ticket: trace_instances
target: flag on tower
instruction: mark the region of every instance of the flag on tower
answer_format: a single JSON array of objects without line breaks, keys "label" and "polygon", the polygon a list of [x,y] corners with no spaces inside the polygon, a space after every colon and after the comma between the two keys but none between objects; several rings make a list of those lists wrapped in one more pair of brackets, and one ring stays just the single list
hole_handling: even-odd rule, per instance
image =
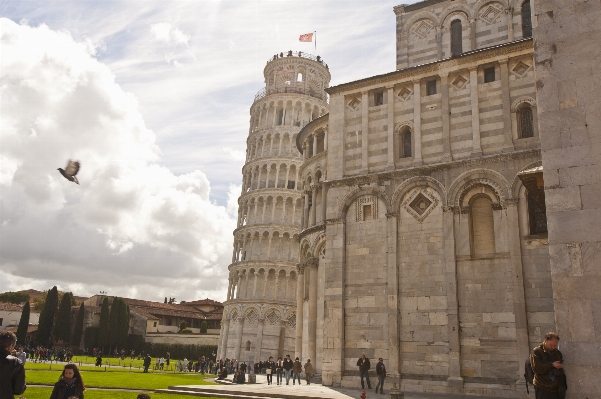
[{"label": "flag on tower", "polygon": [[315,33],[306,33],[308,34],[304,34],[300,35],[299,40],[301,42],[312,42],[313,40],[313,34]]}]

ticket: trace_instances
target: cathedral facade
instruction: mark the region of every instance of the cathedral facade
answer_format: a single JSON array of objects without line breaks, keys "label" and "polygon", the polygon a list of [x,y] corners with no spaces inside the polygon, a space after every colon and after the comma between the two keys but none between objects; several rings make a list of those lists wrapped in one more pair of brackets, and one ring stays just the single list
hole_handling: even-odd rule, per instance
[{"label": "cathedral facade", "polygon": [[[230,267],[231,288],[224,314],[220,356],[243,360],[244,341],[256,360],[289,353],[314,363],[324,385],[360,387],[357,360],[362,354],[373,360],[382,357],[388,369],[387,390],[394,382],[407,391],[462,393],[515,397],[522,396],[524,363],[530,351],[555,325],[538,126],[530,1],[518,0],[427,0],[412,5],[395,7],[397,30],[396,71],[328,88],[329,71],[320,87],[329,94],[329,104],[310,99],[317,108],[311,114],[303,102],[272,100],[252,104],[248,154],[233,261]],[[294,189],[279,190],[277,164],[269,160],[257,168],[252,161],[268,137],[277,137],[282,107],[290,118],[289,135],[297,152]],[[237,323],[254,306],[258,315],[266,315],[270,306],[280,305],[281,332],[264,333],[271,327],[247,328],[248,317]],[[291,220],[283,234],[266,225],[266,209],[269,223]],[[267,66],[265,75],[267,86],[279,79]],[[302,57],[286,57],[276,58],[270,63],[298,62]],[[269,139],[269,151],[280,148]],[[269,294],[259,298],[256,286]],[[267,337],[270,351],[264,350]]]}]

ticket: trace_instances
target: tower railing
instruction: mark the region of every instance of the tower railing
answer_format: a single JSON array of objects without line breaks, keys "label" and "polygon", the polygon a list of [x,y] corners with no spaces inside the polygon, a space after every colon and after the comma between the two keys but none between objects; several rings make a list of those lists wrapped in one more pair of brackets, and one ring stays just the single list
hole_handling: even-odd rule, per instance
[{"label": "tower railing", "polygon": [[275,94],[288,93],[301,94],[310,96],[318,99],[327,103],[329,103],[329,95],[326,93],[321,94],[315,92],[311,90],[306,90],[302,88],[284,87],[282,88],[274,88],[267,90],[265,87],[258,91],[254,98],[254,102],[258,101],[268,95]]},{"label": "tower railing", "polygon": [[312,54],[304,52],[299,51],[295,52],[290,50],[289,51],[276,54],[269,59],[267,63],[274,61],[281,58],[292,57],[299,57],[309,59],[317,62],[323,65],[328,69],[330,68],[328,66],[319,55],[316,56]]}]

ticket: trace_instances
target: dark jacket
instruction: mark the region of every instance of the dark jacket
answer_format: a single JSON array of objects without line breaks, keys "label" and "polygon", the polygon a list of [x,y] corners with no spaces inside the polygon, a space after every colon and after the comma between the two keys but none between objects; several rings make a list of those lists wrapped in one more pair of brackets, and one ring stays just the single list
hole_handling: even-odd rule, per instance
[{"label": "dark jacket", "polygon": [[13,356],[6,350],[0,350],[0,398],[5,399],[14,399],[14,395],[21,395],[26,389],[25,374],[25,370],[21,361],[17,358]]},{"label": "dark jacket", "polygon": [[296,360],[295,360],[293,364],[293,372],[296,373],[301,373],[302,371],[302,365],[300,361]]},{"label": "dark jacket", "polygon": [[386,369],[384,364],[382,363],[384,362],[378,362],[376,366],[376,374],[379,376],[386,376]]},{"label": "dark jacket", "polygon": [[268,361],[264,363],[264,368],[267,369],[271,369],[272,374],[275,373],[276,369],[276,363],[272,361]]},{"label": "dark jacket", "polygon": [[560,380],[559,376],[563,375],[564,371],[561,369],[556,369],[552,363],[556,361],[562,361],[562,355],[559,350],[549,351],[545,350],[543,343],[533,350],[530,356],[530,363],[534,372],[534,380],[533,385],[545,391],[553,392],[557,392],[558,390]]},{"label": "dark jacket", "polygon": [[152,357],[148,356],[144,359],[144,363],[143,363],[145,367],[149,367],[151,364],[152,359],[150,358]]},{"label": "dark jacket", "polygon": [[364,361],[362,358],[358,358],[357,365],[360,369],[360,371],[368,371],[371,367],[369,359],[366,357]]},{"label": "dark jacket", "polygon": [[285,370],[291,370],[293,367],[293,361],[290,359],[284,359],[283,364],[284,371]]},{"label": "dark jacket", "polygon": [[80,399],[84,399],[84,394],[82,390],[81,386],[77,380],[72,386],[68,386],[66,382],[61,378],[55,385],[51,395],[49,399],[67,399],[73,396],[75,396]]}]

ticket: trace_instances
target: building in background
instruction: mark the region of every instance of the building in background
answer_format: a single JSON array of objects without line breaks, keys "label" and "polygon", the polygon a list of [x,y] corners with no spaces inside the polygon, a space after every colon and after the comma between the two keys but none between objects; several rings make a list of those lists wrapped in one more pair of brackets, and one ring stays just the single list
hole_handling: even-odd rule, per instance
[{"label": "building in background", "polygon": [[328,105],[325,91],[330,81],[330,74],[327,66],[320,57],[305,53],[289,51],[275,55],[268,61],[264,69],[265,87],[256,95],[250,110],[250,127],[247,141],[246,162],[243,168],[242,193],[238,200],[239,208],[238,224],[234,234],[234,249],[229,272],[229,285],[221,332],[218,357],[254,363],[276,356],[294,353],[296,328],[304,310],[297,307],[298,272],[297,265],[299,258],[298,235],[301,231],[304,203],[312,200],[303,195],[299,169],[303,161],[296,145],[296,137],[302,127],[326,113]]},{"label": "building in background", "polygon": [[[11,327],[17,327],[21,318],[23,308],[23,304],[4,303],[0,303],[0,330],[8,329]],[[32,311],[31,309],[30,314],[29,324],[38,326],[39,321],[39,312]]]}]

